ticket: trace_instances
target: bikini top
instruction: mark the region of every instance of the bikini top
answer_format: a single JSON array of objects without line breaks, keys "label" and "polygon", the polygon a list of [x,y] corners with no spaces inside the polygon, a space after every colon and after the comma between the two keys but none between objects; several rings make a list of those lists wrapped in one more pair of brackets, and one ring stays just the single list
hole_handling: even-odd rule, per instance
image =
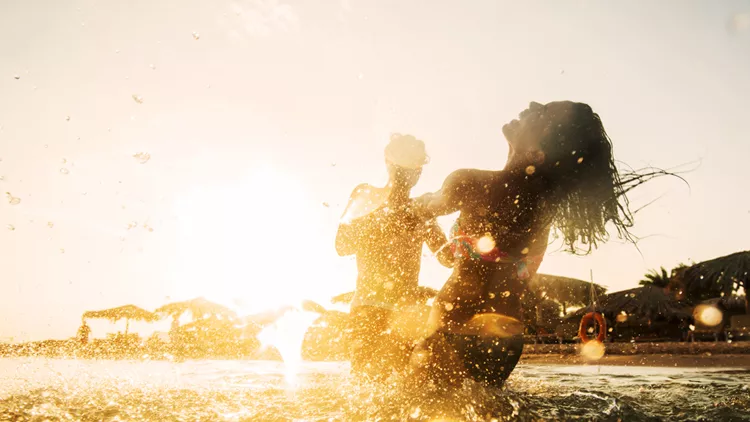
[{"label": "bikini top", "polygon": [[[536,271],[543,258],[544,254],[533,255],[513,256],[506,252],[500,250],[492,239],[488,237],[477,238],[467,235],[460,227],[457,220],[452,227],[450,233],[450,246],[453,257],[488,262],[511,264],[516,265],[516,272],[519,279],[525,280],[531,277]],[[530,271],[530,266],[534,271]]]}]

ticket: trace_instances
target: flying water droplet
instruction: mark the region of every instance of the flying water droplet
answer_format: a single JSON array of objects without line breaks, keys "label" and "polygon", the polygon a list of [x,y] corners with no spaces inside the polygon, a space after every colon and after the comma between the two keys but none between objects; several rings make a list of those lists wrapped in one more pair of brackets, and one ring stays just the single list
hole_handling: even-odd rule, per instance
[{"label": "flying water droplet", "polygon": [[155,68],[157,67],[153,64],[150,64],[149,67],[153,70],[157,69]]},{"label": "flying water droplet", "polygon": [[70,116],[66,116],[65,120],[68,121],[70,121],[71,117]]},{"label": "flying water droplet", "polygon": [[15,227],[11,224],[9,224],[6,226],[8,230],[13,231],[15,230]]},{"label": "flying water droplet", "polygon": [[322,205],[327,208],[329,208],[330,207],[329,203],[325,202],[323,202]]},{"label": "flying water droplet", "polygon": [[133,93],[132,97],[136,103],[141,104],[143,103],[143,98],[141,96],[134,94]]},{"label": "flying water droplet", "polygon": [[16,197],[13,196],[10,192],[6,192],[6,197],[10,205],[16,205],[20,204],[21,200],[20,198]]},{"label": "flying water droplet", "polygon": [[14,75],[14,79],[18,80],[20,79],[20,75],[16,74]]},{"label": "flying water droplet", "polygon": [[50,221],[50,222],[47,223],[48,228],[52,228],[54,227],[54,223]]},{"label": "flying water droplet", "polygon": [[60,168],[59,172],[64,175],[65,175],[69,174],[69,170],[66,168]]},{"label": "flying water droplet", "polygon": [[135,154],[134,153],[133,157],[139,160],[141,164],[143,164],[147,163],[150,159],[150,154],[143,152],[139,152]]},{"label": "flying water droplet", "polygon": [[196,32],[193,32],[192,35],[194,39],[195,40],[199,40],[200,38],[200,34]]}]

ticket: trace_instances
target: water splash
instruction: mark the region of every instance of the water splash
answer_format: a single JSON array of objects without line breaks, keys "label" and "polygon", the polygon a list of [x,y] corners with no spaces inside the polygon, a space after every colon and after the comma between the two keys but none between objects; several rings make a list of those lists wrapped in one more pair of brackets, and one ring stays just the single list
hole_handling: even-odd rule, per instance
[{"label": "water splash", "polygon": [[149,153],[143,152],[139,152],[135,154],[132,157],[137,159],[140,163],[140,164],[144,164],[148,162],[149,161],[151,157]]},{"label": "water splash", "polygon": [[314,321],[318,318],[319,314],[298,309],[293,309],[288,311],[271,324],[265,327],[257,336],[264,348],[273,346],[278,350],[284,363],[285,369],[285,380],[291,386],[297,386],[297,377],[302,360],[302,345],[307,331]]},{"label": "water splash", "polygon": [[16,197],[13,196],[10,192],[6,192],[6,198],[8,201],[10,205],[16,205],[20,204],[21,200],[20,198]]}]

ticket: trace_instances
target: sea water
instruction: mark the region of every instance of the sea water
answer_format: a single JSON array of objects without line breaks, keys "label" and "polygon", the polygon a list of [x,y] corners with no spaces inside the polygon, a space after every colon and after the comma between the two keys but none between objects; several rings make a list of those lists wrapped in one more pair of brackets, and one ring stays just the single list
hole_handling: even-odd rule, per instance
[{"label": "sea water", "polygon": [[5,421],[116,421],[137,420],[160,421],[239,421],[460,420],[594,420],[613,421],[666,420],[702,420],[711,421],[750,420],[750,369],[729,369],[604,366],[519,365],[503,389],[493,389],[468,381],[454,390],[426,386],[421,391],[405,388],[396,380],[386,384],[360,383],[349,375],[349,365],[345,362],[304,362],[299,366],[294,382],[290,382],[283,363],[274,361],[126,361],[29,358],[0,358],[0,420]]}]

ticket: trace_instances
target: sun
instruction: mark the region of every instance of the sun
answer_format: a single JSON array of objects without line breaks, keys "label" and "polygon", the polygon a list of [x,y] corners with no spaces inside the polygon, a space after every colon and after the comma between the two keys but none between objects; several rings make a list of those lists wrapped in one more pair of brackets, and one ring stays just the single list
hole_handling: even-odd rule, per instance
[{"label": "sun", "polygon": [[325,242],[316,227],[314,203],[309,197],[309,192],[299,181],[269,163],[254,168],[244,177],[237,181],[219,186],[204,186],[195,188],[178,199],[175,204],[178,226],[176,254],[173,275],[174,296],[181,299],[202,296],[231,307],[243,315],[300,303],[303,299],[316,297],[326,290],[318,281],[323,251],[315,245]]}]

